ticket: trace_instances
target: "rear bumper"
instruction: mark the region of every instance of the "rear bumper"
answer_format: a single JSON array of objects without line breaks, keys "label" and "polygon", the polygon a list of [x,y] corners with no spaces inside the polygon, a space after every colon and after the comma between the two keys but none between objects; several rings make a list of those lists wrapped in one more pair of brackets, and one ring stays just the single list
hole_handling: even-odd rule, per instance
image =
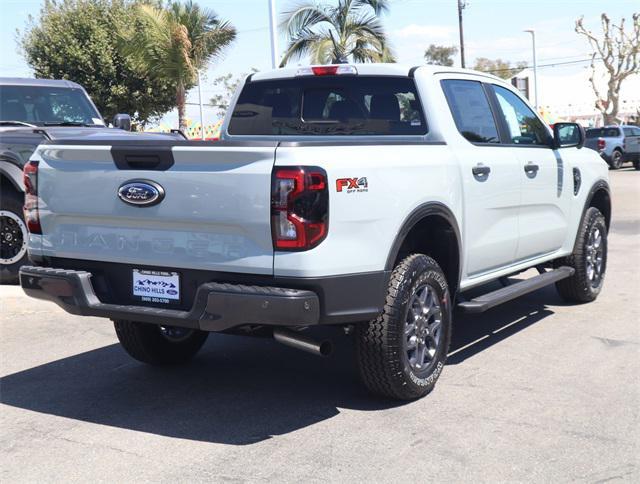
[{"label": "rear bumper", "polygon": [[90,272],[29,266],[23,266],[20,271],[20,284],[28,296],[54,302],[71,314],[112,318],[123,319],[212,331],[223,331],[239,326],[252,325],[303,326],[318,324],[320,317],[320,306],[318,296],[313,291],[271,287],[218,283],[205,283],[198,287],[192,307],[189,311],[142,306],[110,304],[100,302],[93,289]]},{"label": "rear bumper", "polygon": [[[52,301],[71,314],[119,319],[124,319],[220,332],[247,325],[288,326],[306,326],[322,324],[342,324],[371,320],[379,314],[385,301],[389,272],[385,271],[317,278],[285,277],[187,270],[182,270],[184,299],[180,306],[160,307],[145,305],[131,299],[131,275],[132,265],[62,258],[48,259],[33,261],[47,267],[23,266],[20,272],[20,282],[27,295],[35,298]],[[162,270],[167,268],[146,267],[152,270]]]}]

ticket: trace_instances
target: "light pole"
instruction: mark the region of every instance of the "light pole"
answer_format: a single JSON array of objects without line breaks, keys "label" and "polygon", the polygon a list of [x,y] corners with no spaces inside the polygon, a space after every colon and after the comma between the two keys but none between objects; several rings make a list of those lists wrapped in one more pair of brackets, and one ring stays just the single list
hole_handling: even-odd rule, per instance
[{"label": "light pole", "polygon": [[269,0],[270,24],[270,32],[271,54],[272,68],[274,69],[278,68],[279,64],[278,53],[277,31],[276,18],[276,13],[275,0]]},{"label": "light pole", "polygon": [[463,16],[462,12],[467,6],[466,0],[458,0],[458,11],[459,31],[460,45],[461,63],[461,67],[465,69],[465,55],[464,45],[463,22]]},{"label": "light pole", "polygon": [[536,48],[536,44],[535,29],[527,29],[523,31],[532,34],[533,63],[534,83],[534,105],[537,112],[539,110],[538,91],[537,65]]},{"label": "light pole", "polygon": [[198,85],[199,107],[200,112],[201,134],[201,139],[204,140],[205,136],[204,120],[203,115],[203,107],[202,94],[201,83],[202,85],[200,70],[198,70]]}]

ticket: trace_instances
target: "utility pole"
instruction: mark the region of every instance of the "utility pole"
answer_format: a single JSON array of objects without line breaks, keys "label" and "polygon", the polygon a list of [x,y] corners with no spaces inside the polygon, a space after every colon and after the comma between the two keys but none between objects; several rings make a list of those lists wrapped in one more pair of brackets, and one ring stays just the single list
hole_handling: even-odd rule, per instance
[{"label": "utility pole", "polygon": [[534,105],[537,113],[539,111],[538,88],[537,66],[536,43],[535,29],[527,29],[523,31],[526,32],[531,33],[532,37],[533,61],[534,85]]},{"label": "utility pole", "polygon": [[465,0],[458,0],[458,9],[459,31],[460,45],[461,65],[462,69],[466,67],[465,58],[464,39],[463,26],[463,15],[462,11],[468,6]]},{"label": "utility pole", "polygon": [[198,70],[198,84],[199,106],[200,113],[201,133],[201,139],[204,140],[205,136],[204,120],[203,113],[202,88],[201,90],[201,86],[202,84],[200,70]]},{"label": "utility pole", "polygon": [[275,0],[269,0],[270,24],[270,34],[271,52],[272,68],[276,70],[279,66],[278,46],[277,31],[277,24],[276,11]]}]

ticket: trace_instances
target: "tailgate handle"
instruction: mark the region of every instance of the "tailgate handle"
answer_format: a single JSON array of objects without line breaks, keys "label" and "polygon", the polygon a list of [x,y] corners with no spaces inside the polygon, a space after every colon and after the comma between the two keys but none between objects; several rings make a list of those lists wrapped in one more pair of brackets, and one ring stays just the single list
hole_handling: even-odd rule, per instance
[{"label": "tailgate handle", "polygon": [[162,171],[168,170],[174,163],[173,154],[170,147],[144,146],[118,146],[116,145],[111,147],[111,154],[116,165],[121,170],[139,170]]},{"label": "tailgate handle", "polygon": [[127,163],[127,165],[133,169],[152,169],[158,166],[161,162],[160,158],[156,155],[125,155],[125,159]]}]

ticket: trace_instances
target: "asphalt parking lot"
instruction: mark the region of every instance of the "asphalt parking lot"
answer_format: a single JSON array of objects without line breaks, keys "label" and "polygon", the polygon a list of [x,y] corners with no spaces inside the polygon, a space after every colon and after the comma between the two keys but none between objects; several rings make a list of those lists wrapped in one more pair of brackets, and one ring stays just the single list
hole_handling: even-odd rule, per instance
[{"label": "asphalt parking lot", "polygon": [[110,321],[71,316],[52,304],[28,299],[17,287],[0,286],[0,402],[0,481],[8,482],[93,481],[219,482],[270,481],[367,481],[382,482],[469,481],[640,482],[640,173],[627,169],[611,173],[614,209],[606,284],[600,298],[590,305],[564,306],[552,286],[478,316],[456,316],[450,360],[433,394],[417,402],[398,404],[371,398],[359,385],[347,337],[339,337],[335,355],[323,360],[266,340],[214,335],[191,365],[167,370],[147,367],[130,359],[119,347]]}]

